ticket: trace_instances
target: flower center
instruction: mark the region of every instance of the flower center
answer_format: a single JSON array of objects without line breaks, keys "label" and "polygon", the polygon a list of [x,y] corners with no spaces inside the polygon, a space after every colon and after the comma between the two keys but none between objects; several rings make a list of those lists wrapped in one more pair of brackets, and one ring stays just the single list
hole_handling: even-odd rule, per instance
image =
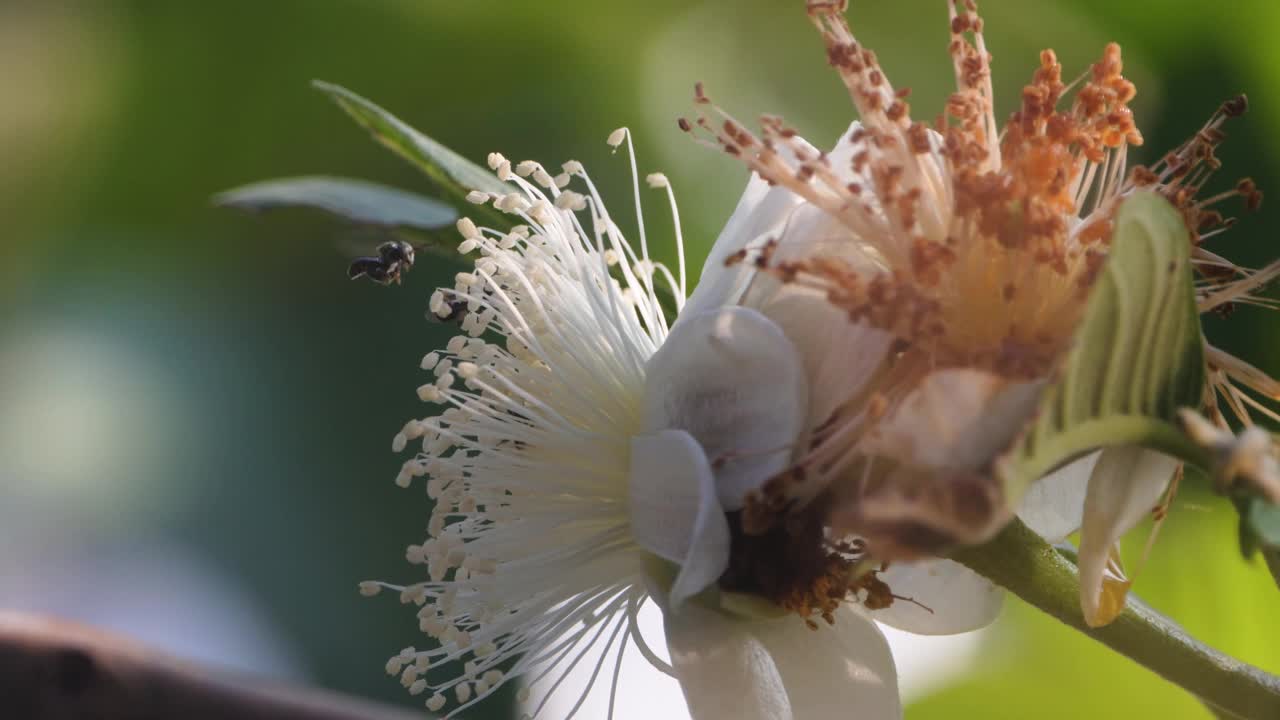
[{"label": "flower center", "polygon": [[885,609],[897,601],[916,602],[910,598],[897,595],[878,574],[888,566],[871,562],[864,542],[857,538],[833,539],[826,510],[831,505],[821,498],[788,515],[782,521],[760,526],[762,509],[757,501],[749,500],[743,511],[728,513],[732,544],[729,566],[718,583],[721,590],[761,597],[784,611],[800,616],[811,629],[817,629],[816,617],[834,625],[836,611],[843,603],[858,602],[870,610]]}]

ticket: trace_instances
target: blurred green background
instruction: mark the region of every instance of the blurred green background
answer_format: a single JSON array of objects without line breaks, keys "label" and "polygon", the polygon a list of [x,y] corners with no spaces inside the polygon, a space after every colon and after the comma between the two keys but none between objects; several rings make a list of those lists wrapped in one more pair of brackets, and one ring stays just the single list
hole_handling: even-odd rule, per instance
[{"label": "blurred green background", "polygon": [[[404,545],[421,538],[427,506],[391,484],[399,465],[389,439],[420,408],[414,395],[420,355],[447,340],[447,331],[422,319],[430,290],[455,269],[420,267],[400,289],[347,281],[343,247],[362,232],[305,211],[250,217],[210,207],[211,194],[255,179],[314,173],[348,175],[430,192],[416,171],[370,141],[308,83],[317,77],[350,87],[475,160],[496,149],[515,159],[582,160],[622,214],[630,188],[624,158],[611,156],[603,139],[620,124],[634,129],[642,173],[663,169],[675,185],[695,265],[735,201],[746,172],[725,157],[696,146],[675,128],[697,80],[740,119],[779,112],[817,143],[833,141],[851,118],[849,104],[796,0],[647,0],[637,3],[365,1],[86,2],[0,3],[0,606],[43,609],[115,628],[208,662],[420,707],[382,669],[385,658],[418,638],[413,613],[387,598],[364,600],[354,590],[362,578],[405,578]],[[1205,3],[1194,0],[988,0],[983,3],[1002,116],[1010,110],[1042,47],[1056,47],[1070,77],[1086,68],[1109,39],[1119,41],[1140,96],[1135,106],[1147,143],[1137,157],[1150,162],[1195,131],[1224,98],[1247,90],[1253,112],[1231,126],[1219,187],[1250,174],[1268,191],[1280,187],[1280,3],[1264,0]],[[1208,717],[1192,699],[1127,661],[1012,601],[1000,622],[913,691],[907,718]],[[1138,586],[1141,595],[1207,642],[1280,673],[1280,596],[1259,564],[1239,560],[1228,505],[1193,488],[1181,496]],[[876,49],[895,84],[913,87],[916,112],[931,118],[951,84],[944,0],[855,1],[851,14],[858,37]],[[1273,372],[1280,372],[1280,324],[1275,316],[1248,309],[1210,327],[1211,338]],[[1214,245],[1240,263],[1258,265],[1276,255],[1280,210],[1267,205]],[[489,718],[507,712],[501,700],[488,704]]]}]

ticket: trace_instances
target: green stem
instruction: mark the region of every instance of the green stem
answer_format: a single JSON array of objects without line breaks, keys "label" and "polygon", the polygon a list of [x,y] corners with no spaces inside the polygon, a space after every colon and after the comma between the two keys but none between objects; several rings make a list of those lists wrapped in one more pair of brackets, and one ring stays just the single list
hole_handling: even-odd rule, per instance
[{"label": "green stem", "polygon": [[1018,595],[1021,599],[1126,656],[1197,696],[1220,717],[1266,720],[1280,718],[1280,679],[1221,653],[1196,640],[1174,622],[1131,597],[1123,613],[1110,625],[1100,628],[1088,628],[1080,611],[1077,567],[1017,519],[989,543],[957,552],[953,558]]}]

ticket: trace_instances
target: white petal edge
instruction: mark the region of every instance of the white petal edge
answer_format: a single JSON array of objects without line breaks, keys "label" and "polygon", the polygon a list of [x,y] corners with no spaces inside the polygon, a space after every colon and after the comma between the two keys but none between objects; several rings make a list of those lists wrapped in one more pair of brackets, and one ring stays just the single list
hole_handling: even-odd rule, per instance
[{"label": "white petal edge", "polygon": [[645,433],[668,429],[684,429],[697,440],[712,465],[721,506],[730,511],[742,508],[744,495],[787,467],[807,414],[807,382],[799,352],[777,325],[755,310],[732,306],[696,315],[673,327],[669,336],[647,364],[643,428]]},{"label": "white petal edge", "polygon": [[671,605],[677,607],[716,581],[728,565],[730,549],[730,533],[724,512],[718,501],[714,477],[705,455],[694,438],[682,430],[666,430],[653,434],[632,437],[629,484],[629,510],[633,537],[643,547],[662,558],[680,564],[680,569],[670,590]]},{"label": "white petal edge", "polygon": [[1082,612],[1090,625],[1104,624],[1110,619],[1103,615],[1102,598],[1104,578],[1112,549],[1121,536],[1144,518],[1158,503],[1178,464],[1178,460],[1155,451],[1133,446],[1103,449],[1088,485],[1081,527],[1081,539],[1078,563],[1080,574]]},{"label": "white petal edge", "polygon": [[889,608],[868,612],[872,619],[895,628],[922,635],[947,635],[972,631],[985,627],[995,620],[1003,605],[1004,591],[986,578],[953,561],[942,559],[892,565],[879,576],[895,594],[915,601],[896,599]]},{"label": "white petal edge", "polygon": [[1102,452],[1096,451],[1068,463],[1031,484],[1020,502],[1017,515],[1026,525],[1050,543],[1059,543],[1080,528],[1089,480]]},{"label": "white petal edge", "polygon": [[[772,187],[753,172],[735,209],[714,244],[704,264],[700,282],[685,307],[692,314],[735,303],[751,284],[757,272],[747,263],[726,267],[725,260],[735,252],[751,245],[761,244],[763,239],[787,227],[787,231],[781,239],[777,259],[791,259],[808,253],[809,248],[792,250],[791,245],[822,245],[839,255],[849,256],[851,248],[860,247],[827,213],[804,203],[800,198],[781,186]],[[840,136],[826,155],[828,165],[836,176],[846,182],[870,183],[870,179],[855,172],[850,159],[868,146],[867,138],[853,140],[862,123],[855,121]],[[937,174],[945,174],[945,164],[941,155],[942,135],[930,130],[931,158],[938,167]],[[819,151],[797,136],[791,141],[802,145],[809,158],[818,155]],[[775,149],[789,162],[794,160],[793,150],[784,144]],[[793,212],[809,215],[797,222],[794,232],[790,226]],[[872,197],[867,197],[875,212],[879,212]],[[822,238],[830,234],[839,235],[828,242]]]},{"label": "white petal edge", "polygon": [[880,367],[893,340],[892,335],[862,323],[851,323],[846,314],[835,307],[822,292],[798,286],[785,285],[757,309],[784,330],[801,355],[810,387],[808,427],[816,427],[828,420],[837,408],[862,392],[866,383]]},{"label": "white petal edge", "polygon": [[726,266],[726,260],[736,252],[749,246],[763,245],[765,239],[780,229],[794,210],[801,205],[801,199],[782,186],[771,187],[757,175],[752,174],[742,198],[714,244],[704,263],[701,278],[685,305],[678,322],[687,317],[735,303],[749,285],[757,270],[749,262]]},{"label": "white petal edge", "polygon": [[[720,720],[725,717],[746,720],[793,720],[782,679],[763,644],[747,630],[748,622],[737,620],[692,603],[679,610],[664,613],[664,625],[671,662],[693,720]],[[805,629],[799,620],[794,620],[801,630]]]},{"label": "white petal edge", "polygon": [[[791,209],[802,204],[803,200],[781,186],[772,186],[757,174],[752,172],[742,195],[709,253],[701,274],[699,289],[715,280],[715,275],[724,268],[724,261],[731,255],[784,221]],[[793,142],[810,156],[819,155],[819,150],[797,136]],[[784,144],[775,148],[787,163],[796,160],[793,148]]]},{"label": "white petal edge", "polygon": [[786,619],[759,624],[755,632],[769,652],[780,674],[789,699],[793,720],[844,720],[854,715],[861,720],[887,720],[901,718],[902,710],[892,652],[883,634],[874,622],[868,621],[846,606],[835,613],[836,624],[829,626],[822,624],[815,632]]},{"label": "white petal edge", "polygon": [[744,621],[691,604],[681,611],[667,614],[665,624],[672,662],[694,720],[741,718],[745,720],[832,720],[856,717],[860,720],[896,720],[902,713],[892,655],[885,638],[877,626],[846,607],[837,611],[835,626],[822,625],[816,631],[808,629],[798,617],[787,617],[774,620]]}]

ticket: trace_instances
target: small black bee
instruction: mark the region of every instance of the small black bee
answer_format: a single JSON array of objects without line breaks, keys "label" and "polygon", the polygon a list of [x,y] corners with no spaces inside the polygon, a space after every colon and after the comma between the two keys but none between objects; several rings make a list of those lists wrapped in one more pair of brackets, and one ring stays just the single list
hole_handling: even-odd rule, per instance
[{"label": "small black bee", "polygon": [[349,264],[348,277],[354,279],[365,277],[380,285],[400,284],[403,275],[413,267],[415,256],[414,247],[406,242],[397,240],[382,243],[377,248],[378,256],[357,257]]}]

